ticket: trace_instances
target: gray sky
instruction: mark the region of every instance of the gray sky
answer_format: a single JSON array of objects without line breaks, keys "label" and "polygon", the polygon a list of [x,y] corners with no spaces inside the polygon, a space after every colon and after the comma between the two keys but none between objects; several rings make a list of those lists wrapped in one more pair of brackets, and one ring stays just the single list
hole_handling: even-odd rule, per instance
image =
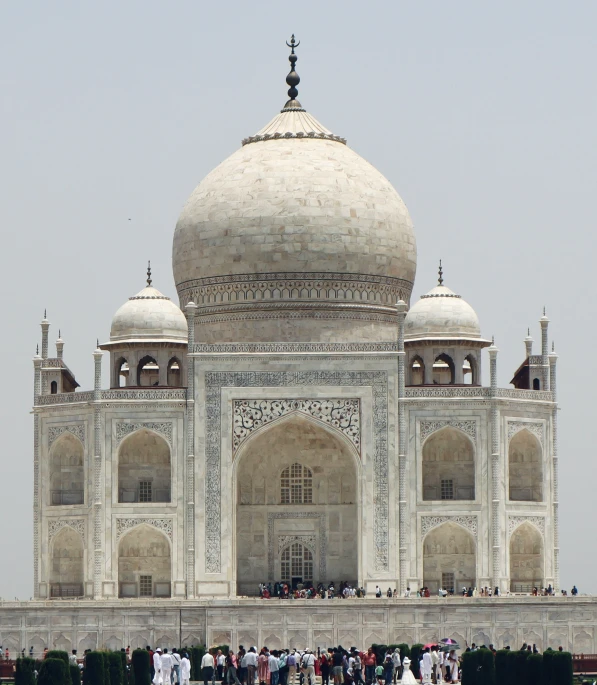
[{"label": "gray sky", "polygon": [[443,258],[446,284],[467,299],[479,314],[484,335],[497,337],[500,384],[505,388],[523,356],[527,325],[538,345],[541,309],[546,305],[559,359],[561,562],[562,586],[597,593],[597,580],[591,568],[597,561],[592,520],[595,478],[591,433],[594,405],[590,364],[580,362],[578,343],[597,339],[592,275],[595,266],[594,201],[597,178],[596,150],[597,92],[595,85],[597,4],[593,1],[407,2],[394,0],[358,2],[159,2],[155,0],[92,3],[3,2],[0,9],[1,281],[5,386],[0,415],[4,447],[0,454],[2,543],[0,596],[28,598],[32,591],[32,362],[44,307],[49,310],[51,349],[61,327],[66,360],[84,389],[92,386],[95,339],[106,340],[113,312],[144,285],[146,261],[152,259],[155,286],[175,299],[171,268],[171,239],[183,203],[202,177],[273,117],[285,101],[288,50],[284,42],[294,31],[299,39],[299,99],[312,114],[384,173],[402,195],[413,217],[419,250],[415,298],[435,285],[437,260]]}]

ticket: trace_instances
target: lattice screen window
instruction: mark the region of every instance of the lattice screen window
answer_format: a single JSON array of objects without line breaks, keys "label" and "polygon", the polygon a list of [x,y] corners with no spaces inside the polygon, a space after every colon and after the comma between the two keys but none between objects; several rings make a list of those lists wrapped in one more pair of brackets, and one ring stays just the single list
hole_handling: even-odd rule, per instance
[{"label": "lattice screen window", "polygon": [[447,480],[441,479],[441,500],[450,500],[454,499],[454,481],[450,479],[445,479]]},{"label": "lattice screen window", "polygon": [[449,592],[455,592],[455,573],[442,573],[442,587]]},{"label": "lattice screen window", "polygon": [[282,472],[281,481],[281,504],[309,504],[313,502],[313,494],[312,473],[310,469],[295,462],[292,466],[288,467]]},{"label": "lattice screen window", "polygon": [[152,502],[152,481],[139,481],[139,502]]},{"label": "lattice screen window", "polygon": [[283,581],[290,583],[293,578],[301,578],[303,582],[313,582],[313,556],[310,550],[300,543],[294,543],[284,549],[281,556],[281,575]]},{"label": "lattice screen window", "polygon": [[141,575],[139,579],[139,597],[151,597],[153,593],[153,584],[151,575]]}]

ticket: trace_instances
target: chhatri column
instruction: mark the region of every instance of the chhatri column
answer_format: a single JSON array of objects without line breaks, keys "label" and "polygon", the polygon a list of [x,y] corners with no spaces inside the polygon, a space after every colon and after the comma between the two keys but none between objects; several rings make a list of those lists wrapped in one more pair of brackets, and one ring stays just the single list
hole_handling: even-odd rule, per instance
[{"label": "chhatri column", "polygon": [[490,412],[491,434],[491,468],[492,490],[491,528],[492,536],[492,586],[500,586],[501,569],[500,564],[501,515],[500,508],[501,476],[499,446],[499,414],[497,402],[497,358],[498,350],[493,339],[488,351],[490,356],[490,397],[491,407]]},{"label": "chhatri column", "polygon": [[559,560],[559,499],[558,470],[559,466],[558,461],[558,434],[557,430],[558,410],[556,388],[556,365],[558,356],[552,343],[552,350],[549,355],[550,377],[550,387],[553,394],[552,425],[552,462],[553,482],[552,491],[553,513],[553,539],[554,553],[553,564],[554,586],[555,591],[559,593],[560,585]]},{"label": "chhatri column", "polygon": [[101,364],[103,354],[98,345],[93,353],[95,370],[94,377],[94,396],[93,400],[94,412],[94,447],[93,470],[93,587],[93,594],[95,599],[100,599],[102,595],[102,580],[103,542],[104,535],[103,524],[102,470],[101,427]]},{"label": "chhatri column", "polygon": [[[42,346],[41,357],[44,362],[48,359],[48,351],[49,331],[50,323],[47,319],[47,313],[44,309],[44,317],[41,322],[42,336]],[[47,380],[47,373],[42,370],[41,373],[41,387],[40,394],[44,395],[48,393]]]},{"label": "chhatri column", "polygon": [[33,359],[34,369],[34,470],[33,476],[34,480],[33,509],[33,548],[34,570],[34,598],[39,598],[39,539],[40,517],[40,491],[39,446],[39,415],[35,408],[37,404],[38,397],[41,392],[41,372],[42,358],[39,354],[39,347]]},{"label": "chhatri column", "polygon": [[397,343],[398,365],[398,447],[399,469],[398,483],[399,491],[399,574],[400,595],[403,596],[406,589],[407,567],[407,514],[406,463],[407,438],[406,431],[405,382],[404,322],[407,311],[406,302],[399,300],[396,305],[398,320],[398,339]]},{"label": "chhatri column", "polygon": [[194,393],[195,368],[193,355],[194,349],[195,317],[197,306],[191,301],[185,307],[188,325],[187,383],[187,399],[186,418],[187,428],[185,496],[186,500],[186,530],[185,534],[186,546],[186,590],[187,598],[195,598],[195,489],[194,485],[195,465],[194,446],[195,426]]}]

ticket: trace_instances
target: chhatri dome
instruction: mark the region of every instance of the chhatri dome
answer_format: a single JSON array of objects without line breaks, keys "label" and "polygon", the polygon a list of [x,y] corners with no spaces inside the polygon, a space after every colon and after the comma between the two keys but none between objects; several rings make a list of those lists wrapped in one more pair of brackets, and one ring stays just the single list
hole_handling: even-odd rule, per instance
[{"label": "chhatri dome", "polygon": [[188,338],[188,330],[185,316],[176,304],[151,285],[151,270],[148,266],[147,285],[138,293],[127,300],[116,312],[111,322],[110,343],[132,343],[154,341],[171,341],[177,343],[186,343]]},{"label": "chhatri dome", "polygon": [[191,300],[197,304],[196,338],[199,342],[350,341],[392,341],[395,336],[395,303],[401,299],[409,302],[416,270],[416,245],[411,219],[403,200],[383,175],[346,145],[346,141],[320,124],[298,102],[295,44],[294,35],[289,45],[291,70],[287,77],[289,101],[265,128],[244,140],[241,147],[202,180],[190,196],[178,220],[173,241],[173,271],[182,309]]},{"label": "chhatri dome", "polygon": [[410,309],[405,319],[405,340],[409,341],[431,339],[442,339],[481,340],[481,332],[478,316],[474,310],[462,297],[443,285],[443,273],[440,260],[438,285],[422,296]]}]

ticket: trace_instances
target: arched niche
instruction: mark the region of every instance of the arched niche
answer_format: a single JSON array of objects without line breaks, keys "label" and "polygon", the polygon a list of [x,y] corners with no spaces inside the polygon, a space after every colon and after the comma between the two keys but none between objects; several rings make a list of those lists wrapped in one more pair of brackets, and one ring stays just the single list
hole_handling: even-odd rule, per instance
[{"label": "arched niche", "polygon": [[294,590],[300,585],[307,585],[314,581],[314,556],[312,551],[305,545],[299,542],[295,542],[284,547],[280,555],[280,580],[289,584]]},{"label": "arched niche", "polygon": [[128,384],[128,380],[130,373],[129,365],[126,358],[120,357],[115,361],[114,374],[114,387],[124,387]]},{"label": "arched niche", "polygon": [[56,439],[50,449],[49,461],[50,475],[50,493],[49,502],[51,506],[64,505],[79,505],[84,503],[84,450],[81,441],[71,433],[66,431]]},{"label": "arched niche", "polygon": [[476,547],[474,539],[471,533],[461,526],[452,522],[446,522],[432,529],[425,538],[423,544],[423,586],[429,588],[432,593],[437,593],[440,586],[449,591],[460,592],[463,586],[467,588],[476,586]]},{"label": "arched niche", "polygon": [[51,547],[51,565],[49,574],[50,588],[50,594],[51,598],[70,597],[78,597],[83,595],[84,571],[84,549],[82,537],[79,533],[69,526],[64,526],[53,539]]},{"label": "arched niche", "polygon": [[425,365],[423,360],[421,356],[415,355],[412,359],[410,364],[409,371],[409,385],[414,386],[423,385],[425,382]]},{"label": "arched niche", "polygon": [[171,387],[180,387],[183,385],[182,378],[182,364],[180,360],[176,357],[172,357],[168,362],[167,371],[167,385]]},{"label": "arched niche", "polygon": [[544,549],[542,536],[535,526],[525,521],[514,531],[510,539],[510,580],[512,592],[530,592],[534,586],[542,588],[544,584]]},{"label": "arched niche", "polygon": [[423,500],[427,501],[440,500],[475,500],[475,471],[474,448],[472,442],[462,431],[450,426],[446,426],[430,435],[423,444],[422,455],[422,480]]},{"label": "arched niche", "polygon": [[137,368],[137,385],[143,387],[159,385],[159,366],[155,358],[149,355],[142,358],[139,362]]},{"label": "arched niche", "polygon": [[[286,540],[300,542],[302,537],[310,538],[314,551],[314,583],[345,580],[355,584],[358,579],[358,473],[356,451],[339,432],[297,412],[262,428],[244,443],[235,463],[236,503],[236,565],[237,591],[239,595],[255,594],[258,584],[264,580],[279,581],[281,577],[281,552]],[[311,489],[306,498],[301,493],[302,503],[288,501],[286,476],[292,474],[293,466],[296,475],[300,466],[303,489],[305,474],[311,474]],[[320,560],[321,542],[327,546],[326,559]],[[326,577],[321,577],[322,560]]]},{"label": "arched niche", "polygon": [[463,371],[463,383],[467,385],[479,385],[478,370],[478,365],[477,360],[474,354],[469,354],[464,358]]},{"label": "arched niche", "polygon": [[150,430],[142,428],[129,435],[122,441],[118,453],[118,502],[123,503],[166,503],[171,501],[171,458],[170,447],[164,438]]},{"label": "arched niche", "polygon": [[171,548],[168,538],[160,531],[149,525],[141,524],[124,535],[120,541],[118,549],[118,565],[119,597],[171,597]]},{"label": "arched niche", "polygon": [[522,429],[515,434],[510,441],[509,448],[509,499],[513,501],[528,501],[539,502],[543,501],[543,470],[542,447],[536,436],[526,429]]},{"label": "arched niche", "polygon": [[442,353],[435,358],[432,371],[432,383],[438,385],[449,385],[455,383],[455,365],[451,356],[445,353]]}]

